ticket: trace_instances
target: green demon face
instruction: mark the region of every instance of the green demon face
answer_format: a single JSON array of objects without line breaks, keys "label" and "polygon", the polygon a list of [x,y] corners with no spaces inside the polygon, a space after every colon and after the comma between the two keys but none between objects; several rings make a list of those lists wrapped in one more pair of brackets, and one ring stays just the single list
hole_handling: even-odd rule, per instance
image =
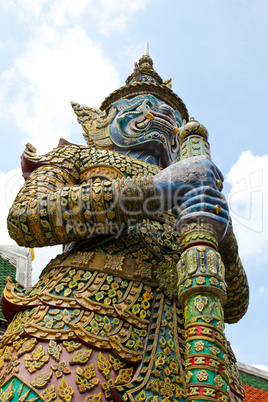
[{"label": "green demon face", "polygon": [[111,104],[116,110],[116,114],[110,126],[110,135],[111,139],[115,145],[116,150],[126,153],[127,152],[137,152],[141,154],[141,158],[149,161],[150,155],[155,161],[155,163],[159,164],[163,167],[167,166],[174,162],[179,157],[179,128],[182,124],[180,113],[164,102],[151,95],[141,95],[129,100],[125,99]]}]

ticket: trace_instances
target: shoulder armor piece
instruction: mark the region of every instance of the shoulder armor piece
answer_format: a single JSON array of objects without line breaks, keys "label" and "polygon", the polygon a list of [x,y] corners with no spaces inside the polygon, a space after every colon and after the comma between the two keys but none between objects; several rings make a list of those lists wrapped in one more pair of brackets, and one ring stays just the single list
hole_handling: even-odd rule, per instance
[{"label": "shoulder armor piece", "polygon": [[83,146],[72,144],[63,139],[61,139],[58,147],[53,149],[45,155],[39,155],[36,153],[36,149],[31,143],[27,143],[25,150],[21,158],[21,166],[24,178],[27,179],[32,172],[38,167],[45,165],[53,165],[61,168],[67,171],[77,181],[79,177],[80,159],[80,150]]}]

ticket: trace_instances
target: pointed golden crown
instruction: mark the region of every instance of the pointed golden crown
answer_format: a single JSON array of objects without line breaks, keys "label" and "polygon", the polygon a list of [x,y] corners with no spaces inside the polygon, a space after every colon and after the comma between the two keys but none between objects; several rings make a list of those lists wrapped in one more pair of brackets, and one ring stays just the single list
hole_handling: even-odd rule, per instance
[{"label": "pointed golden crown", "polygon": [[131,98],[143,94],[150,94],[164,101],[180,112],[182,119],[188,121],[189,117],[187,109],[184,103],[179,96],[174,93],[171,88],[171,79],[164,81],[162,79],[153,68],[153,61],[149,55],[148,47],[148,43],[146,43],[144,53],[139,62],[134,64],[134,71],[126,80],[126,85],[112,92],[101,104],[100,109],[107,112],[112,103],[122,99]]}]

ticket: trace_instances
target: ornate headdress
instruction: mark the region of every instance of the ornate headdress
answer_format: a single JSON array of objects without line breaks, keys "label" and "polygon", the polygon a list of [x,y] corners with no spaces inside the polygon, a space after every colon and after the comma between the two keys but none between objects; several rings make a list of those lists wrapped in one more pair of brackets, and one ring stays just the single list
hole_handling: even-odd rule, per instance
[{"label": "ornate headdress", "polygon": [[146,43],[144,53],[138,63],[135,63],[133,73],[126,79],[126,85],[112,92],[102,103],[99,109],[82,106],[80,104],[72,102],[72,106],[77,116],[79,122],[83,127],[85,131],[83,134],[89,146],[108,149],[112,148],[113,144],[110,138],[108,126],[115,116],[115,110],[112,106],[113,103],[120,100],[132,98],[138,95],[146,94],[150,94],[164,101],[175,109],[179,111],[182,119],[188,122],[189,118],[187,108],[181,99],[171,90],[171,79],[164,81],[162,79],[153,68],[153,61],[149,55],[148,44]]},{"label": "ornate headdress", "polygon": [[171,79],[164,81],[162,79],[153,68],[153,61],[148,52],[148,42],[146,44],[144,53],[138,63],[135,63],[133,72],[126,80],[126,85],[112,92],[103,102],[100,107],[101,110],[108,110],[112,103],[119,100],[134,97],[141,94],[150,94],[164,101],[180,112],[182,119],[188,121],[189,119],[187,108],[181,99],[171,90]]}]

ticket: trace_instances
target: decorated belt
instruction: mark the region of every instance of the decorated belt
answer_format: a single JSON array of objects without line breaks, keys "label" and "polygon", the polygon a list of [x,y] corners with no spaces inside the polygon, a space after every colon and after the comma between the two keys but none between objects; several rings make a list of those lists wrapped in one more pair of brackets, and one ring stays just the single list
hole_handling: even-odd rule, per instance
[{"label": "decorated belt", "polygon": [[139,280],[152,286],[158,286],[158,283],[153,276],[153,272],[157,267],[153,264],[136,260],[132,258],[119,255],[112,255],[103,253],[89,252],[81,252],[80,251],[73,253],[65,253],[56,257],[55,259],[51,260],[42,272],[41,279],[49,270],[56,268],[61,268],[65,267],[85,270],[102,272],[115,275],[130,280]]}]

